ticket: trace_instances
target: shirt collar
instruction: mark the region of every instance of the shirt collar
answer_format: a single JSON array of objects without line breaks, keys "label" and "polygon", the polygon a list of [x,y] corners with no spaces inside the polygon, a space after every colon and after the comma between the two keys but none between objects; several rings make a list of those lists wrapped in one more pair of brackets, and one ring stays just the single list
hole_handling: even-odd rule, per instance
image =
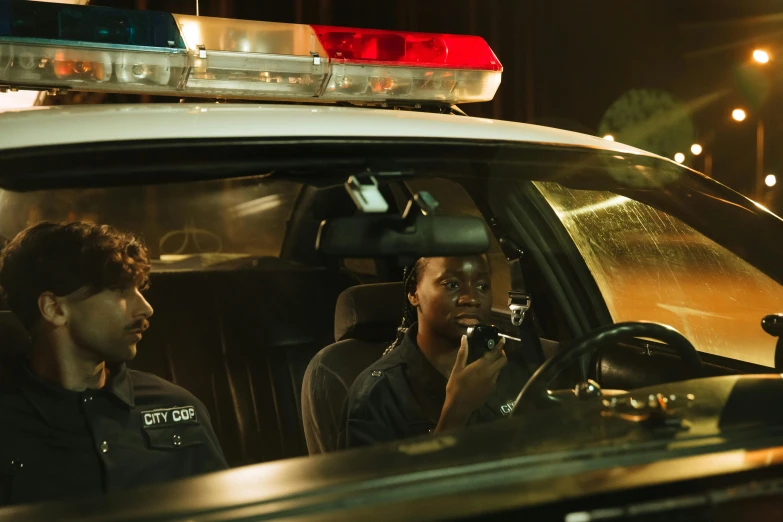
[{"label": "shirt collar", "polygon": [[91,393],[97,394],[104,392],[113,396],[129,407],[134,407],[134,397],[132,385],[125,364],[120,365],[113,374],[109,383],[101,390],[94,390],[79,392],[65,389],[59,386],[43,380],[31,372],[27,364],[23,363],[18,374],[20,389],[36,410],[47,423],[53,426],[77,429],[84,427],[81,418],[81,401]]},{"label": "shirt collar", "polygon": [[135,405],[135,398],[131,379],[126,365],[124,363],[111,369],[112,373],[109,382],[104,389],[115,396],[132,409]]},{"label": "shirt collar", "polygon": [[438,407],[442,407],[446,397],[445,392],[447,380],[426,358],[417,344],[418,323],[413,323],[408,329],[400,345],[401,354],[406,363],[411,385],[427,395]]}]

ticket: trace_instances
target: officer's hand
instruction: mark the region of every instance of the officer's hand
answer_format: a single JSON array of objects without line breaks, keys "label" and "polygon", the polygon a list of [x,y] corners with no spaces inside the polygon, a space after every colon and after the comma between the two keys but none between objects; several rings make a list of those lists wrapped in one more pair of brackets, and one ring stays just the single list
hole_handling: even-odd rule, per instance
[{"label": "officer's hand", "polygon": [[505,342],[504,338],[491,350],[486,353],[479,359],[468,365],[466,364],[468,356],[468,344],[466,336],[463,336],[453,369],[446,386],[446,398],[436,432],[465,425],[472,413],[483,405],[495,389],[500,370],[508,363],[503,348]]}]

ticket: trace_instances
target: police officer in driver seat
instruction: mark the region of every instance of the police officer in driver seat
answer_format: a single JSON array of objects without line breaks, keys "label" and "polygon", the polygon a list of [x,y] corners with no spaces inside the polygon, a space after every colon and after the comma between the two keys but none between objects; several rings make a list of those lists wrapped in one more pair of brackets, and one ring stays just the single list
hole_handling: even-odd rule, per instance
[{"label": "police officer in driver seat", "polygon": [[531,374],[517,361],[506,357],[502,341],[492,349],[469,361],[468,328],[489,322],[492,302],[490,267],[486,256],[419,258],[404,276],[405,301],[404,316],[398,337],[383,356],[356,378],[348,394],[342,413],[343,431],[339,434],[339,448],[352,448],[444,431],[502,418],[510,413],[514,401]]},{"label": "police officer in driver seat", "polygon": [[147,287],[150,263],[146,247],[135,237],[105,225],[40,223],[21,232],[5,246],[0,257],[0,283],[12,311],[30,333],[31,343],[9,363],[0,367],[0,506],[116,490],[228,468],[212,427],[205,406],[189,392],[156,376],[126,369],[125,364],[135,358],[137,345],[154,310],[140,293]]}]

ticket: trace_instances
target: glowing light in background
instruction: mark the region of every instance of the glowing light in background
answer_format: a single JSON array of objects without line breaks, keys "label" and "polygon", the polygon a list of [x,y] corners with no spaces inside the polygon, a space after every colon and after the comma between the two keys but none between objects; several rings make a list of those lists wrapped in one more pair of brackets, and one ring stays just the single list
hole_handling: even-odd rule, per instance
[{"label": "glowing light in background", "polygon": [[691,153],[695,155],[700,155],[703,151],[703,147],[699,144],[693,144],[691,147]]},{"label": "glowing light in background", "polygon": [[759,63],[764,64],[768,63],[770,59],[769,53],[761,49],[754,50],[752,55],[754,60]]},{"label": "glowing light in background", "polygon": [[742,109],[737,108],[732,111],[732,118],[736,121],[740,122],[745,120],[747,116],[746,112]]},{"label": "glowing light in background", "polygon": [[674,158],[677,163],[683,163],[685,160],[685,156],[683,153],[679,152],[675,154]]},{"label": "glowing light in background", "polygon": [[615,141],[614,135],[608,134],[604,136],[603,135],[603,139],[610,141]]},{"label": "glowing light in background", "polygon": [[772,187],[776,185],[776,177],[774,174],[770,174],[765,177],[765,183],[768,187]]}]

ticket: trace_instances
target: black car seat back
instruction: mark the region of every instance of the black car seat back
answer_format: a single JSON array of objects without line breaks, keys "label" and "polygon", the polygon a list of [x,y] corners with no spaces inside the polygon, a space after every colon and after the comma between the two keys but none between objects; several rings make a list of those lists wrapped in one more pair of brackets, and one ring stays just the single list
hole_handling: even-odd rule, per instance
[{"label": "black car seat back", "polygon": [[337,301],[334,324],[334,343],[319,351],[308,365],[302,385],[302,418],[309,454],[325,453],[336,449],[342,408],[350,386],[359,374],[380,357],[395,337],[401,318],[404,295],[402,283],[379,283],[351,287],[341,293]]}]

